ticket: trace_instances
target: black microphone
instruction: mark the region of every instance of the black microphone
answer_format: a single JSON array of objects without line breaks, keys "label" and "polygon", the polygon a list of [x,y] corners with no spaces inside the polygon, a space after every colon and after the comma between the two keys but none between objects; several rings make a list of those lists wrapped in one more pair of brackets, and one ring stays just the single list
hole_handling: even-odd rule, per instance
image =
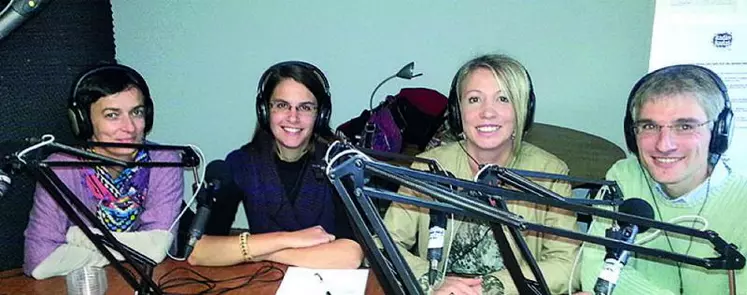
[{"label": "black microphone", "polygon": [[11,0],[0,15],[0,41],[8,35],[25,21],[43,9],[51,0]]},{"label": "black microphone", "polygon": [[430,212],[429,235],[427,257],[430,264],[428,277],[430,286],[434,284],[438,273],[438,263],[441,262],[444,243],[444,239],[446,227],[446,215],[444,212],[431,209]]},{"label": "black microphone", "polygon": [[0,170],[0,198],[2,198],[5,194],[9,192],[11,184],[11,180],[10,176],[1,169]]},{"label": "black microphone", "polygon": [[12,182],[11,175],[13,175],[18,171],[15,162],[11,159],[12,155],[8,154],[0,158],[0,200],[4,196],[10,191]]},{"label": "black microphone", "polygon": [[222,184],[228,184],[231,180],[230,171],[224,160],[216,160],[209,163],[206,168],[205,179],[205,183],[199,189],[197,196],[197,208],[196,213],[189,230],[189,238],[185,248],[184,257],[189,257],[197,241],[201,239],[207,222],[211,213],[211,208],[215,200],[216,192],[220,190]]},{"label": "black microphone", "polygon": [[[606,247],[607,252],[602,269],[593,290],[595,294],[611,294],[615,287],[621,271],[630,256],[630,251]],[[622,241],[628,244],[632,244],[637,234],[646,231],[648,227],[635,225],[624,222],[619,222],[619,227],[614,227],[606,230],[606,237]],[[654,209],[644,200],[636,198],[631,198],[624,201],[619,208],[619,212],[650,219],[654,219]]]}]

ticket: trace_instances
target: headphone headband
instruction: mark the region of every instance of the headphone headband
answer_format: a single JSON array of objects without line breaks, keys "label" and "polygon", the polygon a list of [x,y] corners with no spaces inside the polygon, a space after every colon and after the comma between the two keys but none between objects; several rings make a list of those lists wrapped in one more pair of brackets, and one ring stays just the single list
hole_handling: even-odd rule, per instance
[{"label": "headphone headband", "polygon": [[690,69],[694,69],[700,71],[708,76],[718,89],[724,101],[724,107],[719,113],[714,121],[714,126],[711,132],[711,139],[709,145],[709,152],[711,156],[710,164],[715,165],[719,158],[728,148],[731,126],[733,115],[726,85],[718,75],[709,69],[701,66],[689,64],[681,64],[661,68],[647,74],[637,81],[630,92],[626,106],[624,121],[624,133],[627,147],[630,152],[638,156],[639,152],[637,145],[634,129],[633,115],[631,109],[634,102],[634,98],[642,86],[653,76],[668,72],[679,71]]},{"label": "headphone headband", "polygon": [[[98,97],[90,101],[80,101],[83,96],[80,92],[83,85],[87,80],[103,72],[109,71],[126,76],[128,80],[131,80],[132,84],[139,89],[143,96],[144,104],[146,112],[145,124],[145,134],[149,133],[152,128],[154,116],[154,104],[147,84],[144,78],[137,71],[130,67],[118,64],[107,64],[96,66],[79,75],[71,91],[68,102],[68,115],[73,135],[77,138],[83,140],[89,139],[93,134],[93,128],[90,116],[90,105],[101,97]],[[108,83],[106,81],[101,83]]]},{"label": "headphone headband", "polygon": [[[451,84],[448,99],[448,112],[447,120],[449,125],[450,131],[453,135],[457,136],[463,132],[463,128],[461,120],[461,112],[460,108],[458,83],[460,74],[463,71],[460,69],[453,78]],[[534,117],[536,100],[532,80],[527,70],[522,65],[522,68],[527,78],[529,91],[527,105],[527,113],[524,121],[523,134],[529,131],[534,121]]]},{"label": "headphone headband", "polygon": [[270,132],[270,125],[269,97],[274,89],[266,89],[268,82],[273,75],[277,75],[280,69],[286,67],[299,67],[311,72],[321,84],[324,92],[321,97],[316,97],[319,109],[315,122],[314,131],[315,134],[321,134],[327,131],[331,114],[331,94],[329,88],[329,83],[326,77],[320,69],[310,63],[302,61],[285,61],[276,64],[267,69],[260,78],[257,89],[256,102],[257,120],[261,129]]}]

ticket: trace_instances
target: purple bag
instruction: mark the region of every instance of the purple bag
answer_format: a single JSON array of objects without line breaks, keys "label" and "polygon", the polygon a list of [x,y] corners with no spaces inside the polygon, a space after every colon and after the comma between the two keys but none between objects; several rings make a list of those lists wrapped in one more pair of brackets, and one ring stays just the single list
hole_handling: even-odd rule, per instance
[{"label": "purple bag", "polygon": [[354,144],[379,151],[401,153],[405,145],[417,145],[420,150],[424,150],[433,136],[442,125],[445,119],[444,114],[446,110],[447,98],[435,90],[424,88],[403,88],[397,95],[389,96],[384,101],[371,111],[367,110],[362,111],[360,115],[338,126],[337,130],[350,139]]},{"label": "purple bag", "polygon": [[[367,122],[366,127],[364,127],[364,133],[371,131],[366,129],[367,128],[375,127],[374,128],[372,136],[369,136],[370,140],[370,148],[379,151],[399,153],[402,149],[402,133],[395,121],[390,109],[390,108],[383,107],[375,111]],[[387,104],[392,102],[393,98],[390,96],[387,100]]]}]

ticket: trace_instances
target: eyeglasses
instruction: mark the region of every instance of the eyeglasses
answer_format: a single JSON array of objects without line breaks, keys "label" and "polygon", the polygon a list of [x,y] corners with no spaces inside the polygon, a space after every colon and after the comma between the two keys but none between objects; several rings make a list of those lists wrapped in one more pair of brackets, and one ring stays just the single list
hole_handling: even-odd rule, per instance
[{"label": "eyeglasses", "polygon": [[285,101],[271,101],[269,104],[272,111],[278,113],[289,113],[293,107],[295,108],[299,115],[310,116],[315,114],[318,108],[316,104],[309,102],[302,103],[296,106],[293,106],[289,103]]},{"label": "eyeglasses", "polygon": [[680,136],[686,136],[694,134],[697,132],[697,128],[704,126],[712,122],[709,120],[701,123],[693,122],[680,122],[672,124],[666,125],[660,125],[656,123],[647,121],[643,122],[636,122],[633,128],[635,133],[640,136],[652,136],[657,135],[661,132],[662,128],[669,128],[675,135]]}]

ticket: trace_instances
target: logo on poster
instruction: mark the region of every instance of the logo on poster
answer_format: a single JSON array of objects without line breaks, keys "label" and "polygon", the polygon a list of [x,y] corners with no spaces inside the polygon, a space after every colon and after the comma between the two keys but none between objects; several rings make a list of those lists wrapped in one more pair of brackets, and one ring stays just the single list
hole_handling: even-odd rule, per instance
[{"label": "logo on poster", "polygon": [[720,48],[727,48],[731,47],[733,38],[731,33],[727,32],[723,32],[725,33],[718,33],[713,36],[712,42],[715,47]]}]

